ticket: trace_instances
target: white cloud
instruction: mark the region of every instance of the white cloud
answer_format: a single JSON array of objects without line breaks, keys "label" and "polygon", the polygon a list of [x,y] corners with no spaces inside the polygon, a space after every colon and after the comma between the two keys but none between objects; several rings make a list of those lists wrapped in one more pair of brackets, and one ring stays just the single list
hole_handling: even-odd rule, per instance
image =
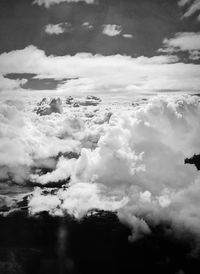
[{"label": "white cloud", "polygon": [[57,35],[61,34],[67,31],[67,27],[69,27],[72,25],[68,23],[61,23],[59,24],[50,24],[46,25],[45,30],[46,33],[50,35],[56,34]]},{"label": "white cloud", "polygon": [[133,35],[131,34],[123,34],[123,37],[126,38],[133,38]]},{"label": "white cloud", "polygon": [[113,25],[109,24],[105,25],[103,25],[103,30],[102,32],[104,35],[111,36],[111,37],[119,35],[122,31],[122,27],[118,25],[114,25],[113,23]]},{"label": "white cloud", "polygon": [[[185,13],[184,13],[183,17],[188,17],[196,13],[200,14],[199,13],[200,9],[200,0],[190,1],[192,0],[181,0],[177,3],[180,4],[178,5],[182,7],[186,5],[189,5],[189,7]],[[200,15],[198,15],[197,20],[200,21]]]},{"label": "white cloud", "polygon": [[25,79],[11,79],[7,78],[0,74],[0,91],[4,91],[17,90],[21,89],[21,87],[28,81]]},{"label": "white cloud", "polygon": [[83,24],[82,22],[82,27],[84,27],[86,29],[93,29],[94,28],[93,25],[92,25],[88,22],[84,22]]},{"label": "white cloud", "polygon": [[159,50],[161,52],[176,52],[180,51],[187,52],[189,53],[189,57],[194,60],[197,59],[199,59],[200,55],[200,33],[198,32],[179,32],[181,33],[176,33],[175,37],[169,39],[165,38],[163,42],[164,46],[164,48]]},{"label": "white cloud", "polygon": [[[168,220],[176,227],[183,226],[199,234],[200,216],[199,212],[200,178],[199,173],[193,165],[184,165],[184,159],[199,152],[200,142],[200,125],[199,121],[200,111],[200,102],[199,97],[182,95],[175,96],[158,96],[150,99],[144,104],[133,107],[122,104],[101,104],[97,107],[85,106],[78,108],[64,106],[63,114],[52,114],[48,116],[38,116],[32,112],[35,105],[35,97],[27,97],[24,106],[19,102],[10,100],[1,104],[0,111],[0,179],[6,181],[11,175],[15,182],[24,183],[32,177],[37,182],[43,184],[65,180],[70,176],[71,180],[69,186],[55,191],[36,189],[30,198],[29,205],[30,213],[34,214],[44,210],[53,215],[62,215],[68,212],[79,219],[92,209],[99,209],[117,211],[120,220],[131,226],[133,235],[129,240],[134,240],[143,235],[151,232],[148,223],[155,224]],[[80,153],[80,157],[69,160],[66,155],[67,152],[73,152]],[[45,167],[53,170],[45,174],[40,172]],[[103,118],[108,111],[112,114],[109,120]],[[94,114],[88,117],[88,111]],[[58,157],[60,151],[64,156]],[[102,118],[102,124],[98,123]]]},{"label": "white cloud", "polygon": [[142,56],[137,58],[133,58],[129,56],[115,55],[110,56],[94,55],[87,53],[79,53],[73,56],[68,55],[64,56],[46,56],[43,51],[33,46],[29,46],[21,50],[17,50],[6,53],[0,55],[0,74],[13,73],[32,73],[37,74],[37,78],[53,78],[57,79],[78,78],[73,80],[69,80],[65,83],[59,86],[58,90],[72,95],[75,94],[91,93],[102,94],[119,94],[124,97],[134,95],[135,93],[148,92],[153,92],[161,90],[177,90],[197,92],[200,84],[200,74],[199,65],[179,63],[177,57],[173,55],[163,55],[155,56],[150,58]]},{"label": "white cloud", "polygon": [[[72,126],[61,128],[67,125],[65,118],[55,114],[45,118],[39,116],[30,111],[24,109],[21,104],[13,103],[9,100],[6,104],[1,102],[0,111],[0,167],[5,167],[3,175],[6,179],[9,173],[13,175],[15,181],[23,183],[25,179],[29,179],[31,167],[36,167],[42,160],[42,167],[48,167],[52,162],[52,158],[56,157],[60,151],[64,153],[72,151],[77,152],[80,148],[80,141],[77,134],[73,131]],[[76,141],[72,136],[76,135]],[[58,127],[54,127],[56,123]],[[52,165],[55,165],[54,160]]]},{"label": "white cloud", "polygon": [[73,3],[84,2],[88,4],[94,4],[95,2],[95,0],[34,0],[33,4],[36,4],[40,6],[43,5],[47,8],[48,8],[52,5],[59,4],[64,2],[69,3]]},{"label": "white cloud", "polygon": [[[104,124],[104,129],[101,133],[96,148],[90,148],[82,147],[81,156],[71,162],[62,158],[52,174],[52,178],[58,175],[67,176],[71,173],[71,180],[69,188],[59,190],[53,194],[49,191],[49,194],[37,190],[30,200],[30,213],[35,213],[45,209],[55,216],[67,212],[79,218],[85,215],[89,210],[94,209],[114,210],[118,212],[119,220],[131,226],[133,235],[129,240],[134,240],[143,235],[151,233],[148,223],[155,224],[164,221],[170,221],[175,227],[184,226],[199,234],[200,216],[199,212],[200,178],[199,173],[193,165],[184,165],[184,159],[194,154],[199,153],[200,141],[199,137],[200,131],[199,117],[200,113],[200,102],[198,97],[180,95],[182,96],[160,96],[152,98],[145,104],[135,108],[110,107],[113,112],[109,122]],[[91,131],[94,126],[95,117],[90,121]],[[43,175],[38,177],[44,178]],[[64,166],[67,166],[61,171]]]}]

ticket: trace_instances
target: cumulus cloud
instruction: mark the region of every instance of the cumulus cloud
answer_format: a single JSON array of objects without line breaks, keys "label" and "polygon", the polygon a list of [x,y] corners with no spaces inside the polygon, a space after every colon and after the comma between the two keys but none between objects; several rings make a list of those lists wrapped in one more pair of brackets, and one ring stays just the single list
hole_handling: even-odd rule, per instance
[{"label": "cumulus cloud", "polygon": [[196,92],[198,91],[200,82],[200,74],[199,65],[179,63],[177,57],[173,55],[159,55],[152,57],[142,57],[134,58],[129,56],[115,55],[110,56],[94,55],[87,53],[79,53],[73,56],[68,55],[64,56],[46,56],[45,52],[33,46],[29,46],[21,50],[17,50],[0,54],[0,73],[4,74],[9,73],[35,73],[39,79],[46,78],[62,79],[73,78],[58,86],[58,91],[64,92],[72,95],[75,94],[91,93],[101,94],[103,90],[105,94],[117,94],[124,97],[133,95],[134,93],[147,92],[153,92],[163,90],[178,90]]},{"label": "cumulus cloud", "polygon": [[64,2],[69,3],[73,3],[84,2],[88,4],[94,4],[95,2],[95,0],[34,0],[33,3],[34,4],[36,4],[40,6],[44,5],[47,9],[48,8],[53,5],[62,3]]},{"label": "cumulus cloud", "polygon": [[[61,128],[68,123],[58,114],[53,114],[49,117],[43,118],[29,111],[26,111],[21,104],[13,104],[10,100],[1,104],[0,109],[0,168],[2,172],[0,174],[0,180],[10,178],[20,183],[24,183],[28,180],[30,180],[30,173],[32,168],[50,168],[48,167],[54,168],[55,164],[53,160],[59,153],[78,152],[80,146],[80,142],[78,139],[74,140],[72,128],[70,132],[66,129]],[[56,130],[55,128],[55,124],[57,124]],[[52,159],[52,162],[48,161]],[[70,131],[70,126],[68,128]]]},{"label": "cumulus cloud", "polygon": [[116,36],[120,34],[122,30],[122,27],[118,25],[114,25],[113,23],[113,25],[109,24],[105,25],[103,25],[103,29],[102,33],[105,35],[113,37],[114,36]]},{"label": "cumulus cloud", "polygon": [[197,20],[200,21],[200,17],[199,13],[200,9],[200,0],[190,1],[192,0],[180,0],[178,3],[179,6],[182,7],[183,7],[187,5],[189,6],[185,13],[184,13],[183,17],[190,17],[192,15],[197,13],[198,15]]},{"label": "cumulus cloud", "polygon": [[[161,96],[150,99],[147,103],[131,109],[119,107],[114,110],[109,122],[105,124],[98,139],[97,146],[92,148],[82,147],[79,158],[71,161],[61,157],[53,173],[45,175],[38,175],[38,181],[65,178],[71,176],[69,187],[50,192],[36,191],[30,199],[30,213],[37,213],[46,210],[55,215],[61,215],[67,212],[79,218],[83,216],[92,209],[99,209],[116,211],[121,221],[131,227],[133,232],[130,240],[134,240],[145,234],[151,233],[150,227],[164,221],[169,221],[175,228],[183,226],[194,232],[199,233],[200,218],[198,198],[200,194],[200,177],[195,165],[185,165],[184,160],[199,152],[200,143],[199,139],[200,129],[199,117],[200,113],[200,103],[198,97],[182,95],[169,97]],[[55,199],[55,207],[49,203],[48,196],[51,200]],[[90,122],[94,125],[93,117]]]},{"label": "cumulus cloud", "polygon": [[54,35],[52,34],[58,35],[63,33],[67,31],[67,27],[68,27],[72,26],[68,23],[61,23],[59,24],[50,24],[46,25],[45,30],[46,33],[50,35]]},{"label": "cumulus cloud", "polygon": [[198,32],[179,32],[181,33],[176,33],[175,37],[169,39],[165,38],[163,42],[164,46],[164,48],[159,50],[159,51],[164,52],[176,52],[180,51],[184,52],[188,52],[189,54],[190,59],[191,59],[195,60],[200,58],[200,33]]},{"label": "cumulus cloud", "polygon": [[64,157],[60,157],[56,165],[55,170],[52,171],[40,176],[37,174],[31,176],[31,180],[34,181],[38,182],[42,184],[46,184],[50,182],[58,182],[64,180],[66,180],[71,177],[69,176],[72,174],[72,170],[74,159],[65,159]]},{"label": "cumulus cloud", "polygon": [[105,192],[104,186],[91,185],[90,183],[78,183],[74,184],[65,190],[60,190],[56,192],[56,195],[48,194],[44,195],[42,191],[38,188],[34,191],[33,195],[30,199],[29,206],[30,214],[34,214],[38,213],[42,211],[46,211],[53,215],[63,215],[63,212],[66,212],[78,218],[82,218],[89,210],[93,209],[115,211],[123,206],[127,202],[126,199],[119,200],[115,200],[113,196],[108,196]]}]

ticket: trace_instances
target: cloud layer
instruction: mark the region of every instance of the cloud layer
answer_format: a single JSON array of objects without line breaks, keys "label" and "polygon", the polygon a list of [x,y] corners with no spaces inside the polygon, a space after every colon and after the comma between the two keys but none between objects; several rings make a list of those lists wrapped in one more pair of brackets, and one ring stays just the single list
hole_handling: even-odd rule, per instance
[{"label": "cloud layer", "polygon": [[[188,229],[198,234],[198,228],[200,224],[200,217],[198,207],[198,199],[200,191],[199,183],[200,178],[196,167],[191,165],[185,165],[184,159],[199,152],[200,142],[198,137],[200,133],[200,124],[198,118],[200,114],[200,105],[198,97],[183,96],[173,97],[157,97],[150,100],[147,104],[141,105],[132,110],[118,107],[113,113],[108,123],[104,123],[104,128],[101,132],[96,148],[82,148],[78,159],[68,159],[61,157],[54,171],[45,175],[38,175],[33,178],[42,185],[48,181],[56,181],[71,177],[69,188],[57,190],[54,194],[43,194],[43,190],[37,189],[30,201],[30,211],[33,215],[45,209],[52,214],[61,215],[67,212],[79,218],[92,209],[116,210],[121,221],[132,227],[133,233],[131,240],[152,232],[148,224],[155,225],[164,221],[171,222],[174,227],[179,227],[183,225]],[[94,116],[91,121],[95,121]]]},{"label": "cloud layer", "polygon": [[62,215],[67,212],[79,218],[85,215],[89,210],[99,209],[116,211],[121,221],[131,226],[133,231],[132,240],[151,232],[149,225],[157,224],[164,221],[171,222],[174,227],[179,227],[183,225],[197,234],[200,223],[199,207],[198,198],[200,194],[199,182],[199,173],[194,165],[185,165],[184,159],[199,153],[200,143],[199,139],[200,129],[199,117],[200,113],[200,103],[198,97],[182,95],[178,96],[158,96],[147,101],[139,100],[137,106],[102,104],[98,106],[81,106],[77,108],[65,104],[63,114],[53,114],[45,116],[37,116],[27,103],[8,101],[1,106],[1,145],[0,150],[1,160],[1,180],[12,180],[23,185],[30,181],[42,186],[52,182],[56,185],[62,182],[69,185],[49,191],[36,188],[34,192],[29,199],[29,209],[31,214],[47,211],[54,215]]},{"label": "cloud layer", "polygon": [[109,96],[114,94],[126,97],[134,96],[134,94],[146,92],[152,93],[162,91],[177,91],[198,92],[200,83],[200,74],[199,65],[191,64],[186,64],[178,62],[178,57],[174,55],[159,55],[152,57],[146,57],[142,56],[135,58],[129,56],[115,55],[110,56],[94,55],[87,53],[79,53],[73,56],[68,55],[64,56],[46,56],[45,52],[33,46],[29,46],[21,50],[17,50],[6,53],[0,54],[0,73],[5,76],[8,73],[30,73],[35,74],[38,79],[48,78],[60,80],[71,79],[63,82],[57,89],[72,95],[87,93],[95,93]]}]

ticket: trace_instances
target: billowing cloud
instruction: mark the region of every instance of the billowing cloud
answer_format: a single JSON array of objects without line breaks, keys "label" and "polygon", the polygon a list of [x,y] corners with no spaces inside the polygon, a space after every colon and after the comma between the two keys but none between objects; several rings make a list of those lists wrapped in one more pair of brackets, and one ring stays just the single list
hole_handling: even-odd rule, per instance
[{"label": "billowing cloud", "polygon": [[186,95],[152,97],[147,101],[139,100],[136,107],[124,104],[101,104],[97,106],[83,106],[75,107],[64,104],[65,99],[63,98],[63,114],[53,113],[46,116],[39,116],[32,112],[36,101],[33,97],[25,100],[22,104],[16,101],[8,100],[1,104],[0,115],[0,180],[5,183],[10,180],[25,185],[28,181],[44,187],[48,183],[58,184],[63,181],[64,187],[51,190],[37,188],[29,198],[29,210],[32,215],[46,210],[53,215],[62,215],[69,213],[80,219],[92,209],[98,209],[115,211],[122,222],[130,226],[133,234],[129,240],[134,240],[145,234],[151,233],[151,226],[167,220],[175,227],[183,226],[198,234],[200,222],[199,205],[200,186],[199,188],[200,177],[196,167],[185,163],[185,159],[199,153],[200,142],[199,138],[200,130],[199,116],[200,112],[200,104],[199,97]]},{"label": "billowing cloud", "polygon": [[29,46],[21,50],[17,50],[6,53],[0,54],[0,73],[4,75],[8,73],[35,73],[39,79],[46,78],[53,78],[59,80],[69,78],[74,78],[59,85],[58,90],[72,95],[75,94],[92,93],[101,94],[114,94],[126,97],[143,92],[153,92],[163,90],[177,90],[193,92],[198,92],[200,81],[200,72],[199,65],[179,63],[178,58],[174,55],[160,55],[148,58],[143,56],[135,58],[129,56],[115,55],[110,56],[94,55],[87,53],[79,53],[73,56],[68,55],[64,56],[46,56],[43,51],[33,46]]},{"label": "billowing cloud", "polygon": [[[5,103],[1,103],[0,112],[0,170],[1,168],[0,176],[0,180],[12,178],[16,181],[23,184],[25,180],[29,180],[30,170],[41,167],[52,168],[54,167],[56,163],[54,159],[59,153],[76,152],[80,149],[80,141],[78,135],[75,141],[73,136],[75,133],[73,128],[74,126],[62,128],[62,123],[67,125],[67,121],[64,122],[60,115],[52,114],[51,117],[42,118],[31,111],[26,112],[22,104],[9,100]],[[57,128],[57,134],[55,130],[54,123],[61,124]]]},{"label": "billowing cloud", "polygon": [[67,28],[71,26],[71,24],[67,23],[61,23],[59,24],[50,24],[46,25],[45,30],[46,33],[50,35],[54,35],[52,34],[58,35],[63,33],[67,31]]},{"label": "billowing cloud", "polygon": [[188,52],[189,54],[190,59],[191,59],[195,60],[200,58],[200,33],[198,32],[180,32],[175,35],[175,37],[169,39],[165,38],[163,42],[164,46],[164,49],[160,49],[161,52],[176,52],[180,51],[184,52]]},{"label": "billowing cloud", "polygon": [[187,5],[189,6],[185,13],[184,13],[183,17],[188,17],[192,15],[197,13],[198,15],[197,20],[200,21],[200,17],[199,13],[200,9],[200,0],[190,1],[192,0],[180,0],[178,3],[179,6],[182,7]]},{"label": "billowing cloud", "polygon": [[[71,180],[68,188],[61,189],[52,194],[52,192],[46,193],[37,190],[30,199],[30,212],[34,214],[45,209],[56,216],[67,212],[79,218],[92,209],[116,210],[121,221],[132,228],[133,234],[130,240],[134,240],[143,235],[151,233],[150,225],[157,224],[163,221],[170,221],[174,227],[184,226],[195,233],[199,233],[200,218],[198,198],[200,193],[199,182],[200,178],[195,166],[184,164],[185,157],[190,157],[194,154],[199,152],[200,142],[198,137],[200,133],[200,124],[198,118],[200,114],[200,103],[198,97],[188,96],[173,96],[168,98],[164,96],[151,99],[148,103],[139,106],[131,110],[119,108],[115,110],[100,137],[96,148],[82,148],[80,157],[71,161],[61,158],[55,171],[48,175],[49,181],[51,176],[55,178],[56,170],[64,178],[70,174]],[[55,199],[56,207],[49,203],[48,196],[51,200]],[[65,173],[59,171],[65,166]],[[38,181],[45,177],[38,175]]]},{"label": "billowing cloud", "polygon": [[47,9],[48,8],[53,5],[62,3],[64,2],[69,3],[73,3],[84,2],[88,4],[94,4],[95,2],[95,0],[34,0],[33,4],[36,4],[40,6],[44,5]]},{"label": "billowing cloud", "polygon": [[102,33],[105,35],[113,37],[114,36],[116,36],[120,34],[122,30],[122,27],[118,25],[114,25],[113,23],[113,25],[109,24],[105,25],[103,25],[103,29]]}]

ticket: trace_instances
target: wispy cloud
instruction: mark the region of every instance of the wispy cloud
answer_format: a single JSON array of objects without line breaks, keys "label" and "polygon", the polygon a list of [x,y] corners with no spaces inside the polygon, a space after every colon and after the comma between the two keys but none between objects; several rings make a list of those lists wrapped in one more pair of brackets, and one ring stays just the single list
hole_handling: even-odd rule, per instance
[{"label": "wispy cloud", "polygon": [[44,5],[47,9],[48,8],[52,5],[63,3],[63,2],[70,3],[84,2],[88,4],[94,4],[95,2],[95,0],[34,0],[33,3],[34,4],[36,4],[40,6]]},{"label": "wispy cloud", "polygon": [[162,49],[159,49],[160,52],[168,52],[170,53],[182,51],[183,52],[188,52],[189,54],[189,58],[193,60],[195,60],[200,59],[200,32],[197,33],[193,32],[179,32],[181,33],[176,33],[175,37],[169,39],[165,38],[163,42],[164,46]]},{"label": "wispy cloud", "polygon": [[188,7],[186,11],[183,16],[184,17],[188,17],[196,13],[198,14],[197,20],[200,21],[200,13],[199,15],[200,7],[200,0],[190,1],[192,0],[180,0],[178,3],[179,6],[182,7],[186,6],[187,5]]},{"label": "wispy cloud", "polygon": [[126,38],[133,38],[133,35],[131,34],[123,34],[123,37]]}]

